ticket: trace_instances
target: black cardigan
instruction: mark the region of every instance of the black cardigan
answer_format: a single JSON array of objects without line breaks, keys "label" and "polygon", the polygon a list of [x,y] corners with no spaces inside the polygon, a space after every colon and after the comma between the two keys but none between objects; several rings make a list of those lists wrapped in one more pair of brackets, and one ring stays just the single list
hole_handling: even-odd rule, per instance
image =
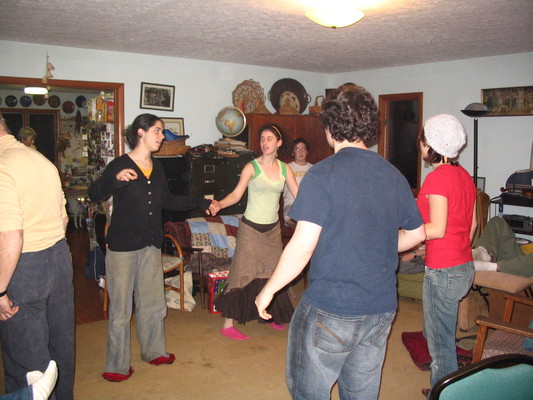
[{"label": "black cardigan", "polygon": [[[89,190],[89,196],[91,200],[96,201],[104,200],[113,195],[112,222],[109,227],[106,238],[109,249],[113,251],[134,251],[152,245],[160,249],[163,241],[162,208],[177,211],[199,208],[207,209],[212,201],[199,197],[171,195],[162,165],[157,159],[153,158],[153,170],[148,180],[132,159],[126,154],[112,160],[103,172],[101,177],[91,184]],[[126,168],[134,169],[139,177],[132,181],[126,182],[118,181],[116,177],[117,173]]]}]

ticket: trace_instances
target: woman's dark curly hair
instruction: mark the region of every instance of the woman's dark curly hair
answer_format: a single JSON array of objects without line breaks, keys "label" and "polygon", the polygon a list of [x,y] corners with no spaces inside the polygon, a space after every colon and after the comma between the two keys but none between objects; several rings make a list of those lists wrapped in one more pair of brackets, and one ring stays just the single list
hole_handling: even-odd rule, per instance
[{"label": "woman's dark curly hair", "polygon": [[282,139],[282,144],[278,150],[278,155],[281,157],[290,157],[292,154],[293,147],[291,142],[281,128],[281,127],[275,124],[264,124],[259,130],[259,137],[264,131],[268,131],[274,134],[278,140]]},{"label": "woman's dark curly hair", "polygon": [[138,130],[141,129],[147,132],[158,121],[162,122],[161,118],[160,118],[153,114],[145,113],[145,114],[138,115],[130,126],[126,128],[125,133],[125,140],[131,150],[132,150],[137,146],[139,138],[138,134]]},{"label": "woman's dark curly hair", "polygon": [[325,127],[330,131],[332,138],[336,141],[341,142],[345,140],[352,143],[361,141],[365,144],[373,143],[377,138],[378,134],[378,116],[377,107],[373,97],[367,90],[360,86],[351,83],[343,85],[329,93],[322,105],[323,111],[319,117]]}]

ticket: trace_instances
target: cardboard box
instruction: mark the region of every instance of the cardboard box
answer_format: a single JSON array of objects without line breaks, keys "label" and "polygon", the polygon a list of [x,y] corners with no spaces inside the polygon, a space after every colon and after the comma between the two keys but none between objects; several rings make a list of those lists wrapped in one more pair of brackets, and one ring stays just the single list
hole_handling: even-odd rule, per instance
[{"label": "cardboard box", "polygon": [[216,310],[214,305],[214,301],[221,292],[226,285],[226,281],[229,271],[222,271],[218,272],[208,273],[208,304],[209,312],[213,314],[219,314],[220,312]]}]

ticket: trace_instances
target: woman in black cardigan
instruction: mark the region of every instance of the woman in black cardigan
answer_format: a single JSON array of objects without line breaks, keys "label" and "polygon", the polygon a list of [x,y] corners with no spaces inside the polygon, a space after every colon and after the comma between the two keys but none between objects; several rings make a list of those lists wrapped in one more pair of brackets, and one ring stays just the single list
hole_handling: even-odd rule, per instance
[{"label": "woman in black cardigan", "polygon": [[152,153],[158,151],[164,139],[162,119],[152,114],[140,114],[126,132],[126,142],[132,150],[110,162],[99,179],[92,183],[89,190],[89,197],[95,201],[104,200],[113,195],[113,212],[106,238],[108,249],[106,257],[106,277],[110,300],[107,351],[107,362],[102,376],[109,381],[119,382],[128,379],[134,371],[130,363],[130,322],[134,297],[137,337],[141,346],[141,355],[143,360],[153,365],[170,364],[175,360],[175,355],[166,352],[164,326],[167,309],[164,292],[163,274],[161,263],[161,248],[163,240],[162,209],[179,211],[197,208],[208,210],[211,206],[211,201],[199,197],[175,196],[170,193],[163,168],[159,161],[152,157]]}]

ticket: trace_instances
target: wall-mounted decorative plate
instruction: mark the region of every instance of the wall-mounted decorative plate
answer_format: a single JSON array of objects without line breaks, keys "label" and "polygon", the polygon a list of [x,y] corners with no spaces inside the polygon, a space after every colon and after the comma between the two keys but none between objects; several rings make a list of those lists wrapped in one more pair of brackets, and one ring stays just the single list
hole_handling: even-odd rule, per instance
[{"label": "wall-mounted decorative plate", "polygon": [[6,105],[9,107],[14,107],[18,104],[18,100],[15,96],[11,95],[8,95],[5,99]]},{"label": "wall-mounted decorative plate", "polygon": [[60,99],[57,95],[53,95],[49,97],[48,102],[50,106],[50,107],[57,108],[61,103]]},{"label": "wall-mounted decorative plate", "polygon": [[66,114],[70,114],[75,110],[75,106],[73,102],[71,101],[67,101],[62,104],[62,109]]},{"label": "wall-mounted decorative plate", "polygon": [[87,104],[87,99],[83,96],[81,95],[77,97],[75,101],[77,106],[81,108],[86,106]]},{"label": "wall-mounted decorative plate", "polygon": [[[295,80],[290,78],[285,78],[274,83],[268,95],[268,97],[273,107],[278,111],[284,105],[281,101],[283,96],[283,100],[287,100],[287,92],[289,92],[298,99],[299,107],[297,111],[302,115],[311,99],[302,84]],[[295,105],[296,101],[290,101]]]},{"label": "wall-mounted decorative plate", "polygon": [[31,98],[29,96],[25,95],[20,98],[20,103],[23,107],[27,107],[31,106],[32,102]]},{"label": "wall-mounted decorative plate", "polygon": [[242,104],[245,113],[251,113],[255,110],[258,105],[264,104],[265,98],[263,89],[259,83],[251,79],[242,82],[235,88],[232,94],[233,105],[238,108]]},{"label": "wall-mounted decorative plate", "polygon": [[45,104],[46,102],[46,100],[45,95],[33,95],[33,103],[38,106],[41,106]]}]

